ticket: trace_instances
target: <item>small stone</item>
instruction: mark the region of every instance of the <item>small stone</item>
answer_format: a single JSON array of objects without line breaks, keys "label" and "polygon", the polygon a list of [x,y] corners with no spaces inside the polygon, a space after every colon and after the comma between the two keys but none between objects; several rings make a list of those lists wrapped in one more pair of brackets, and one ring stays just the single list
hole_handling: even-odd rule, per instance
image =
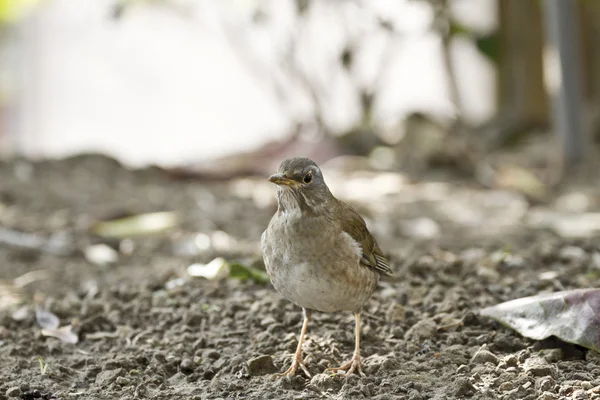
[{"label": "small stone", "polygon": [[277,370],[274,365],[272,357],[268,355],[262,355],[248,361],[247,363],[248,371],[251,376],[256,376],[263,375],[276,372]]},{"label": "small stone", "polygon": [[565,246],[560,250],[559,257],[564,261],[573,262],[577,262],[581,263],[587,260],[587,255],[585,251],[581,247],[573,246]]},{"label": "small stone", "polygon": [[433,320],[429,319],[425,319],[419,321],[408,330],[405,336],[405,339],[410,340],[422,341],[431,338],[435,336],[437,332],[437,326]]},{"label": "small stone", "polygon": [[456,374],[465,374],[469,373],[469,368],[468,366],[463,364],[458,367],[456,371]]},{"label": "small stone", "polygon": [[419,393],[419,391],[413,389],[408,392],[408,400],[423,400],[423,396]]},{"label": "small stone", "polygon": [[517,367],[518,365],[518,358],[513,354],[507,356],[502,359],[503,363],[508,367]]},{"label": "small stone", "polygon": [[260,326],[264,328],[274,324],[277,322],[275,318],[272,316],[267,316],[260,321]]},{"label": "small stone", "polygon": [[523,370],[531,373],[535,376],[554,376],[555,370],[553,366],[551,365],[543,358],[535,356],[533,356],[524,361]]},{"label": "small stone", "polygon": [[113,370],[108,370],[100,372],[96,377],[96,384],[101,387],[105,387],[112,383],[116,380],[116,378],[122,375],[123,375],[123,370],[122,368],[118,368]]},{"label": "small stone", "polygon": [[131,385],[131,379],[127,378],[127,377],[120,376],[116,378],[115,382],[120,386],[127,386]]},{"label": "small stone", "polygon": [[537,390],[543,392],[547,392],[552,391],[555,385],[555,384],[554,380],[550,377],[543,377],[536,380],[535,386]]},{"label": "small stone", "polygon": [[462,398],[469,395],[474,393],[476,390],[474,386],[467,378],[463,377],[458,377],[453,385],[452,391],[454,395],[459,398]]},{"label": "small stone", "polygon": [[21,395],[21,391],[19,387],[17,386],[13,387],[10,387],[6,392],[6,396],[10,398],[13,397],[20,397]]},{"label": "small stone", "polygon": [[215,376],[215,372],[211,369],[208,369],[204,371],[202,375],[203,379],[210,380]]},{"label": "small stone", "polygon": [[484,364],[488,362],[489,362],[495,365],[498,363],[498,357],[495,355],[490,351],[486,349],[481,349],[476,352],[474,356],[472,357],[471,362],[475,364]]},{"label": "small stone", "polygon": [[554,400],[558,399],[559,396],[553,393],[549,392],[543,392],[538,398],[538,400]]},{"label": "small stone", "polygon": [[584,381],[579,385],[583,388],[581,389],[589,390],[593,388],[593,386],[591,382],[587,381]]},{"label": "small stone", "polygon": [[209,349],[203,352],[203,358],[215,360],[220,358],[220,353],[216,350],[213,349]]},{"label": "small stone", "polygon": [[549,363],[552,363],[563,360],[563,350],[559,348],[555,349],[549,349],[544,351],[543,356]]},{"label": "small stone", "polygon": [[340,380],[326,374],[318,374],[313,376],[308,387],[313,388],[311,387],[317,388],[316,392],[331,390],[338,392],[341,387],[343,382]]},{"label": "small stone", "polygon": [[572,398],[574,400],[587,400],[588,398],[588,396],[585,390],[580,389],[573,391]]},{"label": "small stone", "polygon": [[511,381],[506,381],[499,385],[498,390],[501,392],[506,392],[515,389],[515,386],[513,382]]},{"label": "small stone", "polygon": [[189,373],[194,371],[196,366],[192,360],[188,358],[183,358],[180,364],[180,366],[181,370],[186,373]]},{"label": "small stone", "polygon": [[199,338],[193,343],[193,349],[196,350],[206,347],[207,343],[206,339],[203,337]]}]

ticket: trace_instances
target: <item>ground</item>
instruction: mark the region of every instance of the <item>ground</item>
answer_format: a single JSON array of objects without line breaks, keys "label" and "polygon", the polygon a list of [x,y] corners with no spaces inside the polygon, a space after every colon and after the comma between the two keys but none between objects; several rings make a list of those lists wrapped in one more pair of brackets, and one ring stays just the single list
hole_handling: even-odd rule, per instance
[{"label": "ground", "polygon": [[[64,160],[40,162],[17,160],[0,164],[0,226],[52,238],[51,245],[39,250],[24,249],[7,230],[0,235],[0,276],[2,280],[0,308],[0,399],[40,394],[65,399],[362,399],[517,399],[600,398],[600,355],[553,340],[534,342],[477,314],[479,309],[502,301],[546,291],[599,286],[598,245],[593,239],[567,239],[529,223],[533,214],[572,206],[592,211],[599,207],[585,187],[564,189],[548,205],[533,205],[516,193],[485,189],[461,180],[439,179],[411,180],[400,174],[346,173],[325,170],[325,178],[335,194],[351,203],[363,214],[393,267],[396,276],[381,281],[379,289],[364,309],[362,345],[366,377],[326,376],[322,370],[348,360],[353,350],[352,314],[317,314],[312,318],[305,348],[312,380],[301,376],[279,379],[271,375],[288,367],[301,325],[301,310],[280,297],[269,284],[230,278],[215,280],[188,277],[186,268],[193,263],[206,263],[218,256],[261,268],[259,238],[275,209],[274,187],[260,177],[221,182],[177,181],[157,168],[129,171],[115,161],[99,156],[81,156]],[[93,221],[127,212],[175,211],[181,224],[166,233],[121,241],[100,239],[89,233]],[[41,334],[33,312],[23,314],[22,305],[41,304],[77,330],[80,341],[73,345]],[[84,250],[101,241],[121,250],[117,262],[99,266]],[[42,278],[16,289],[13,280],[37,269]],[[19,295],[21,305],[9,304]]]}]

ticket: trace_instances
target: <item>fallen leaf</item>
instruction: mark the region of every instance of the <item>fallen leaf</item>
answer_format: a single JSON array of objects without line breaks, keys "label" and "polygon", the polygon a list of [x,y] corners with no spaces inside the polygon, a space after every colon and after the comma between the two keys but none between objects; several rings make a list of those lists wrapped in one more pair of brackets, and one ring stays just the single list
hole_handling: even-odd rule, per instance
[{"label": "fallen leaf", "polygon": [[256,268],[248,266],[243,265],[239,263],[233,263],[229,264],[229,276],[233,278],[244,280],[250,279],[257,283],[264,284],[269,283],[270,279],[266,272]]},{"label": "fallen leaf", "polygon": [[41,331],[42,335],[50,337],[54,337],[66,343],[77,344],[79,339],[77,334],[73,330],[71,325],[67,325],[62,327],[54,329],[42,329]]},{"label": "fallen leaf", "polygon": [[224,279],[228,277],[242,280],[246,280],[250,279],[257,283],[265,284],[269,282],[269,277],[263,270],[249,266],[244,265],[238,262],[229,262],[223,258],[219,257],[206,264],[193,264],[189,266],[187,270],[189,275],[195,277],[202,277],[206,279],[213,280]]},{"label": "fallen leaf", "polygon": [[536,340],[540,340],[555,336],[566,342],[576,344],[600,352],[600,289],[578,289],[534,296],[517,299],[482,309],[480,314],[491,318],[517,331],[524,336]]},{"label": "fallen leaf", "polygon": [[91,228],[92,233],[102,237],[113,238],[125,238],[135,236],[149,235],[163,232],[178,225],[178,220],[177,215],[173,212],[156,212],[152,213],[140,214],[112,220],[96,222]]},{"label": "fallen leaf", "polygon": [[216,258],[207,264],[201,264],[197,263],[190,265],[187,269],[188,274],[193,277],[200,277],[211,280],[215,279],[218,277],[223,276],[221,277],[227,276],[226,270],[227,264],[224,258],[218,257],[220,258]]}]

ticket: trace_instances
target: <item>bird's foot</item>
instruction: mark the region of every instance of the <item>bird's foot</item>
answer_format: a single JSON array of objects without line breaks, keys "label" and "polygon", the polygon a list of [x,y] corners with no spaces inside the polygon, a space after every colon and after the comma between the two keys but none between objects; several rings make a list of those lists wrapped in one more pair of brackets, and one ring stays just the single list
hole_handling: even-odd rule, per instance
[{"label": "bird's foot", "polygon": [[337,373],[339,371],[346,371],[345,376],[348,376],[355,372],[362,376],[366,376],[362,370],[362,364],[359,356],[354,356],[350,361],[337,368],[328,368],[324,371],[327,372]]},{"label": "bird's foot", "polygon": [[297,357],[295,357],[293,362],[291,366],[284,372],[283,373],[275,374],[275,376],[280,377],[290,376],[291,377],[295,375],[299,367],[309,379],[310,378],[313,377],[312,376],[308,370],[304,362],[301,358]]}]

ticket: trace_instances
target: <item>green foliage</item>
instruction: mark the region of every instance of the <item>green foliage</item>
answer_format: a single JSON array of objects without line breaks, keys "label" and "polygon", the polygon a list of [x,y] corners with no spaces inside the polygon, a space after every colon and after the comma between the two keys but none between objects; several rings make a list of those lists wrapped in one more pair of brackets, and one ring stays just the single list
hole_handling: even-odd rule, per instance
[{"label": "green foliage", "polygon": [[474,30],[454,20],[451,20],[449,29],[450,29],[449,35],[452,37],[459,35],[465,36],[474,41],[477,48],[482,54],[492,62],[496,64],[498,63],[500,58],[501,42],[498,31],[494,31],[489,33],[483,34],[475,32]]},{"label": "green foliage", "polygon": [[43,0],[0,0],[0,24],[9,24],[17,22],[24,18],[28,13],[32,11],[34,7],[40,4]]}]

